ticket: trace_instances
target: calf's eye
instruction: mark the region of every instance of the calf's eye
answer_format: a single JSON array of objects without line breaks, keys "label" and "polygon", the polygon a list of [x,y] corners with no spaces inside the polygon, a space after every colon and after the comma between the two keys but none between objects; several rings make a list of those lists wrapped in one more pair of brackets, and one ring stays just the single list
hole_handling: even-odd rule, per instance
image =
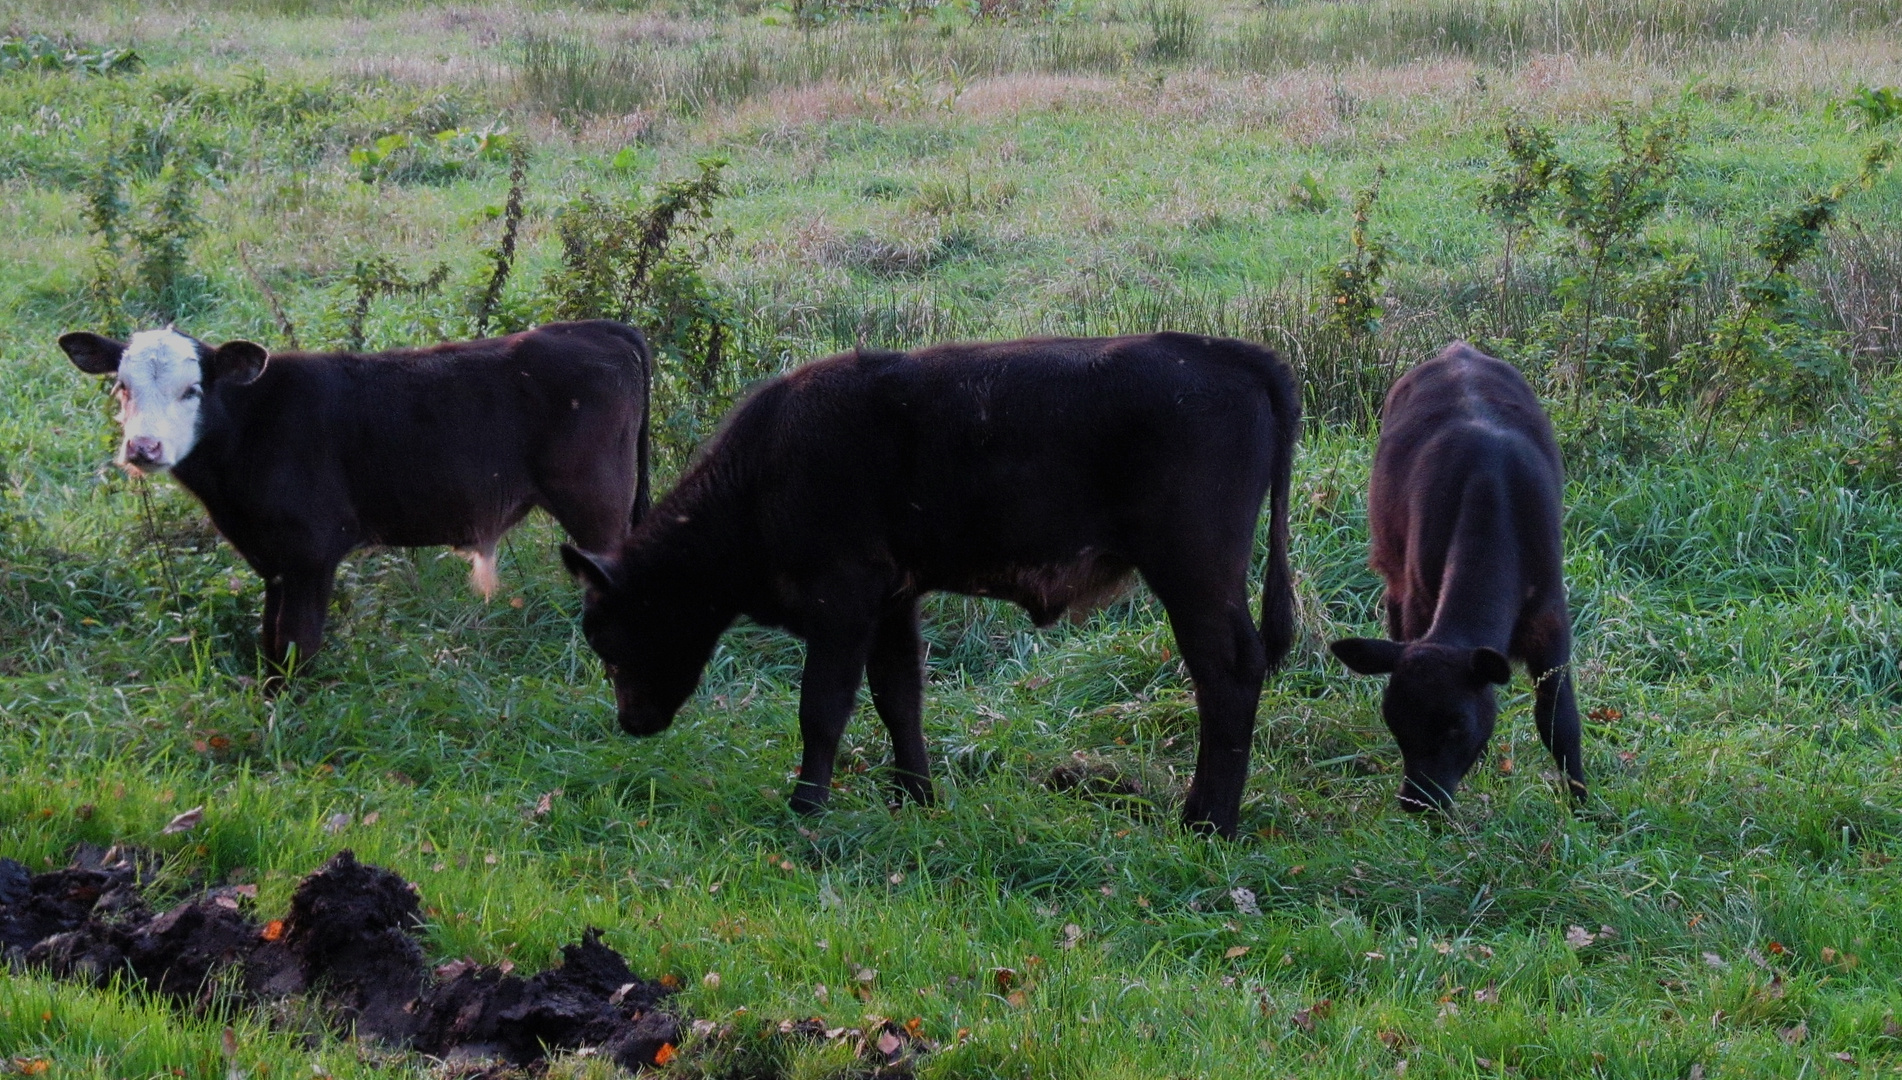
[{"label": "calf's eye", "polygon": [[181,400],[194,400],[200,397],[202,393],[201,385],[193,384],[184,390],[181,396]]}]

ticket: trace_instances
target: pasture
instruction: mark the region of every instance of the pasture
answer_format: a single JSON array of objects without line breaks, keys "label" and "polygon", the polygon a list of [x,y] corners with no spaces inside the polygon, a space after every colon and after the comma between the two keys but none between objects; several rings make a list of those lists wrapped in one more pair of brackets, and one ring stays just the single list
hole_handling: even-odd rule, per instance
[{"label": "pasture", "polygon": [[[446,4],[374,0],[219,0],[151,5],[0,0],[0,856],[50,870],[82,841],[162,851],[161,896],[219,883],[256,884],[260,918],[278,918],[298,880],[343,847],[418,884],[430,958],[546,968],[590,926],[699,1021],[662,1074],[701,1077],[1792,1077],[1890,1074],[1902,1055],[1902,183],[1879,148],[1901,136],[1902,8],[1891,0],[1355,0],[980,0]],[[198,338],[328,347],[434,342],[576,313],[631,315],[659,346],[657,492],[748,382],[837,349],[1038,333],[1227,332],[1280,348],[1302,373],[1308,418],[1294,476],[1295,652],[1263,694],[1239,841],[1210,842],[1174,823],[1195,750],[1195,708],[1162,611],[1141,588],[1082,619],[1037,632],[1019,610],[961,597],[929,601],[925,724],[941,802],[888,809],[885,734],[862,704],[825,814],[791,814],[800,644],[755,626],[730,632],[680,720],[653,740],[622,736],[549,521],[536,516],[502,542],[498,596],[484,604],[447,550],[361,552],[344,564],[324,652],[289,692],[263,695],[255,644],[263,587],[171,481],[116,470],[111,398],[54,347],[59,333],[177,323]],[[1573,816],[1533,730],[1524,677],[1504,691],[1499,736],[1444,819],[1404,815],[1377,681],[1348,675],[1326,642],[1379,631],[1364,522],[1373,415],[1390,380],[1460,335],[1519,365],[1552,411],[1568,467],[1566,545],[1590,802]],[[0,1073],[90,1078],[452,1075],[438,1063],[338,1037],[314,1008],[179,1007],[129,987],[93,989],[13,970],[0,977]],[[780,1024],[818,1017],[821,1031],[911,1022],[935,1047],[894,1072],[846,1037],[786,1038]],[[606,237],[676,209],[653,271]],[[598,1059],[557,1055],[555,1076],[608,1076]],[[196,829],[160,835],[176,814],[203,806]]]}]

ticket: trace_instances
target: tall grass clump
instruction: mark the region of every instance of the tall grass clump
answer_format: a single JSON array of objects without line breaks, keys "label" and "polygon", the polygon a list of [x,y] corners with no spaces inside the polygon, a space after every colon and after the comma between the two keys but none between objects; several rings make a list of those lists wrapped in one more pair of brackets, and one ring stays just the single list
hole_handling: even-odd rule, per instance
[{"label": "tall grass clump", "polygon": [[1867,4],[1842,4],[1819,0],[1550,0],[1370,0],[1355,4],[1305,3],[1272,6],[1241,28],[1229,47],[1228,64],[1246,69],[1268,70],[1314,63],[1359,60],[1387,64],[1437,56],[1506,63],[1538,53],[1633,54],[1662,58],[1703,45],[1762,39],[1780,34],[1889,33],[1902,26],[1902,1],[1876,0]]}]

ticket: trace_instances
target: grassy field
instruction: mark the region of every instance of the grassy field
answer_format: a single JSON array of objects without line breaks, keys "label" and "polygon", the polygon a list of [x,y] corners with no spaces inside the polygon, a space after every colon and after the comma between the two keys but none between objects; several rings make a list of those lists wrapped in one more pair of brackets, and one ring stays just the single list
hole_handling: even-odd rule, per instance
[{"label": "grassy field", "polygon": [[[0,0],[0,33],[139,53],[139,71],[0,69],[0,853],[47,869],[80,841],[142,843],[167,854],[166,887],[253,880],[270,918],[299,878],[344,846],[419,883],[432,955],[541,967],[592,925],[645,976],[678,976],[682,1010],[732,1030],[686,1046],[667,1072],[688,1077],[869,1077],[847,1045],[771,1036],[782,1019],[914,1018],[938,1046],[915,1069],[931,1077],[1792,1077],[1890,1074],[1902,1065],[1902,485],[1902,177],[1844,189],[1822,246],[1793,270],[1793,315],[1734,348],[1738,286],[1763,279],[1758,222],[1856,174],[1867,148],[1902,122],[1832,104],[1902,79],[1902,7],[1812,0],[1382,0],[1246,5],[1197,0],[791,5],[706,0],[564,7],[286,0],[151,6]],[[941,782],[938,808],[886,807],[884,734],[865,717],[848,732],[846,785],[822,818],[790,815],[799,643],[751,626],[731,633],[678,724],[652,741],[621,736],[545,519],[504,542],[501,595],[484,605],[447,551],[364,552],[345,565],[325,653],[291,693],[260,696],[254,641],[263,588],[170,480],[132,481],[112,468],[111,401],[53,347],[58,332],[173,318],[200,338],[382,346],[467,335],[503,229],[512,150],[527,150],[519,255],[494,323],[546,317],[563,209],[584,192],[639,201],[717,154],[727,189],[687,254],[732,336],[716,378],[668,353],[662,484],[746,381],[837,348],[1038,332],[1225,330],[1285,348],[1304,372],[1310,417],[1296,474],[1297,652],[1264,695],[1240,842],[1208,842],[1172,824],[1194,755],[1194,706],[1159,608],[1144,592],[1044,633],[1013,609],[951,597],[930,604],[927,731]],[[1592,801],[1569,815],[1532,730],[1524,682],[1511,687],[1493,751],[1445,819],[1400,813],[1398,754],[1377,713],[1377,682],[1347,676],[1324,643],[1376,629],[1363,516],[1373,408],[1393,375],[1463,334],[1518,362],[1549,395],[1568,458],[1568,565]],[[335,1038],[306,1016],[183,1011],[131,991],[90,991],[16,971],[0,976],[0,1073],[103,1078],[430,1075],[433,1064]],[[1539,126],[1586,171],[1614,159],[1619,118],[1681,125],[1674,166],[1599,311],[1602,341],[1578,345],[1579,250],[1552,209],[1522,233],[1503,291],[1503,231],[1482,207],[1508,121]],[[1374,331],[1326,317],[1356,198],[1380,177],[1365,229],[1384,256]],[[110,164],[123,205],[102,237],[98,179]],[[1052,771],[1079,765],[1112,783],[1060,791]],[[202,827],[161,838],[173,814],[203,804]],[[1673,283],[1665,254],[1697,258]],[[560,1075],[603,1075],[578,1057]]]}]

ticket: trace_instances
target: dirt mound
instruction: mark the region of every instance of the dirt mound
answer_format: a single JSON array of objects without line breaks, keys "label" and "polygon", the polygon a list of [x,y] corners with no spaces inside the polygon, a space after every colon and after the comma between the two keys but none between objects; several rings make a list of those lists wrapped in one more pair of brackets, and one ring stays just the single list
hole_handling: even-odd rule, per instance
[{"label": "dirt mound", "polygon": [[102,986],[122,973],[175,1000],[203,1005],[221,989],[255,1000],[312,992],[353,1032],[471,1066],[485,1062],[538,1066],[551,1050],[589,1047],[626,1069],[655,1064],[679,1041],[682,1021],[660,1008],[670,990],[658,982],[639,979],[592,928],[579,943],[563,946],[563,964],[529,978],[461,960],[431,972],[420,945],[421,907],[415,887],[391,871],[360,863],[345,849],[298,885],[284,920],[260,924],[247,910],[255,888],[228,887],[209,889],[154,917],[140,898],[141,861],[124,853],[83,851],[67,869],[34,876],[19,862],[0,858],[0,946],[9,962]]}]

